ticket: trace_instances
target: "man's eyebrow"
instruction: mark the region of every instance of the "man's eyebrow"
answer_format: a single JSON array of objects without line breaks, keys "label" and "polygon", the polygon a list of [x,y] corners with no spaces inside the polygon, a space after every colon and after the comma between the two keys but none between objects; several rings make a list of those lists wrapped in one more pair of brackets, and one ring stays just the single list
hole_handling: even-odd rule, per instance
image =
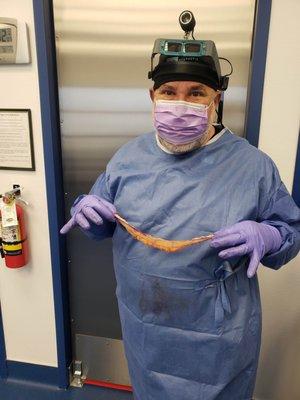
[{"label": "man's eyebrow", "polygon": [[[177,90],[177,87],[169,84],[164,84],[159,87],[159,90],[166,90],[164,89],[173,90]],[[190,92],[192,90],[197,90],[201,89],[205,91],[206,91],[206,87],[202,84],[200,83],[195,85],[194,85],[189,88]]]},{"label": "man's eyebrow", "polygon": [[160,89],[167,89],[176,90],[176,87],[172,86],[173,85],[164,84],[160,86]]},{"label": "man's eyebrow", "polygon": [[206,90],[206,87],[205,86],[201,84],[197,84],[197,85],[192,86],[191,85],[190,90],[194,90],[199,89]]}]

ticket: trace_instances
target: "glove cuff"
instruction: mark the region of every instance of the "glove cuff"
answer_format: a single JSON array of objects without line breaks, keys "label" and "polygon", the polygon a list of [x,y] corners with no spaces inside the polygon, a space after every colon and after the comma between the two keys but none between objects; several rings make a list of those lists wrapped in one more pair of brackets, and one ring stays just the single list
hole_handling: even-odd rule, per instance
[{"label": "glove cuff", "polygon": [[261,224],[261,228],[265,230],[267,230],[265,238],[265,255],[273,253],[279,250],[283,242],[283,240],[279,230],[275,227],[263,221]]}]

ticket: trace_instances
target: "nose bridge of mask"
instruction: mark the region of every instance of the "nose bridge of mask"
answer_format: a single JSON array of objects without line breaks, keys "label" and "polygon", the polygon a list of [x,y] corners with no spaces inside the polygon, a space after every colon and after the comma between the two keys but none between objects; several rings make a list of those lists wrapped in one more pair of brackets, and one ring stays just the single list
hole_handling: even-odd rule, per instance
[{"label": "nose bridge of mask", "polygon": [[212,104],[213,104],[214,100],[211,101],[209,105],[207,105],[199,103],[188,102],[181,100],[155,100],[155,105],[163,105],[167,106],[174,107],[174,111],[176,108],[181,109],[181,114],[182,116],[182,111],[185,107],[177,107],[180,106],[184,106],[188,109],[193,109],[196,111],[206,111],[206,113]]}]

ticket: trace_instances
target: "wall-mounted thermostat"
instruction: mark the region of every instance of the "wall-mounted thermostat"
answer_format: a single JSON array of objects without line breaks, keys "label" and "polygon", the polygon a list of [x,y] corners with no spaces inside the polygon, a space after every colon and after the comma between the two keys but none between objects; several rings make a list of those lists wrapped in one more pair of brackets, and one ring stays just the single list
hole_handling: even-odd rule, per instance
[{"label": "wall-mounted thermostat", "polygon": [[10,18],[6,18],[0,17],[0,64],[23,64],[30,63],[30,56],[28,35],[26,23]]}]

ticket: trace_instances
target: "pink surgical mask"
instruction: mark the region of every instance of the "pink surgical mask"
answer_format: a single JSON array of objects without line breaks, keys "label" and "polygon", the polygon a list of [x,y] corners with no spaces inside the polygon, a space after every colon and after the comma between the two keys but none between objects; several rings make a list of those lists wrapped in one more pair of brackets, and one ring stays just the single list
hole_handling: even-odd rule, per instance
[{"label": "pink surgical mask", "polygon": [[207,106],[200,104],[174,100],[156,100],[154,107],[154,125],[160,137],[170,143],[177,145],[186,144],[194,141],[200,138],[207,132],[209,125],[208,110],[213,103],[213,101]]}]

